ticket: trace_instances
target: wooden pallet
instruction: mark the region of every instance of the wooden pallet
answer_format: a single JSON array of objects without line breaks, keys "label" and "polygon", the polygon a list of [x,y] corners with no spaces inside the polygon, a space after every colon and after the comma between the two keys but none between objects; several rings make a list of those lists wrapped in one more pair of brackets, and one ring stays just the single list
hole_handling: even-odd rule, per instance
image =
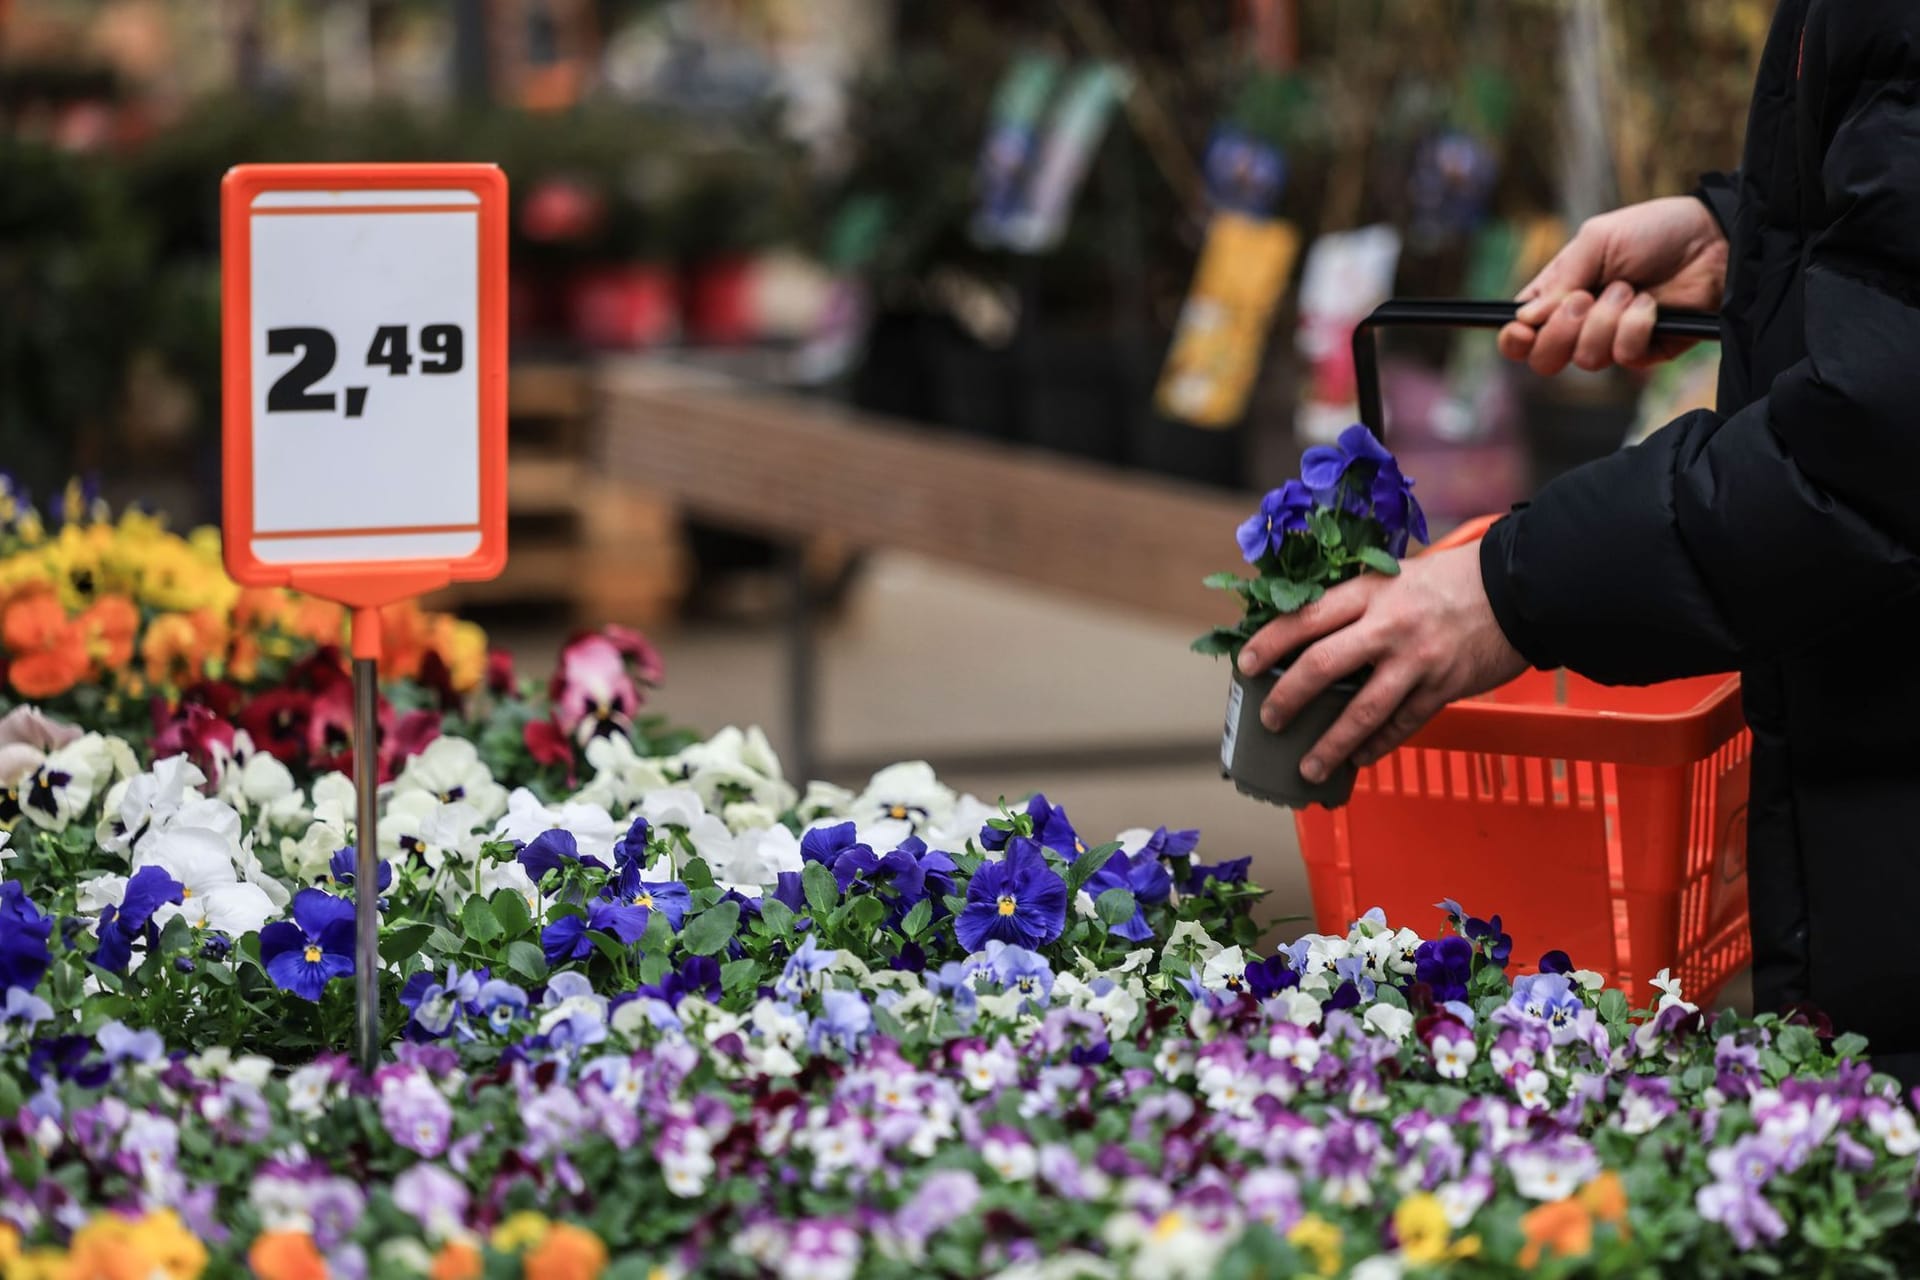
[{"label": "wooden pallet", "polygon": [[639,627],[654,626],[671,615],[686,587],[689,559],[674,509],[608,479],[599,461],[599,425],[593,371],[585,364],[541,362],[515,365],[510,375],[509,556],[504,574],[493,581],[457,584],[428,598],[429,607],[459,611],[522,609],[577,626],[612,622]]}]

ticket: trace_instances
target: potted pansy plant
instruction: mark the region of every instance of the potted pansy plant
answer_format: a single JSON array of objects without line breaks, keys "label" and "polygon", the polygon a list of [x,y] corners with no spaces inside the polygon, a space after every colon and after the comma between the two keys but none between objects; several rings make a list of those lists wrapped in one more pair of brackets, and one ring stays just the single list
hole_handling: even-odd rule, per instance
[{"label": "potted pansy plant", "polygon": [[[1343,431],[1336,444],[1306,450],[1299,477],[1266,494],[1258,511],[1238,528],[1238,542],[1253,577],[1227,571],[1207,578],[1206,585],[1236,593],[1243,603],[1242,617],[1234,625],[1217,627],[1193,642],[1195,652],[1235,658],[1246,641],[1275,618],[1301,610],[1338,584],[1367,571],[1394,575],[1411,540],[1427,541],[1426,519],[1395,459],[1365,425],[1356,424]],[[1347,764],[1319,784],[1306,782],[1298,770],[1304,755],[1337,719],[1365,682],[1365,670],[1331,686],[1277,733],[1260,722],[1259,709],[1294,655],[1267,672],[1246,677],[1234,666],[1222,746],[1222,770],[1243,794],[1290,807],[1343,804],[1352,792],[1357,770]]]}]

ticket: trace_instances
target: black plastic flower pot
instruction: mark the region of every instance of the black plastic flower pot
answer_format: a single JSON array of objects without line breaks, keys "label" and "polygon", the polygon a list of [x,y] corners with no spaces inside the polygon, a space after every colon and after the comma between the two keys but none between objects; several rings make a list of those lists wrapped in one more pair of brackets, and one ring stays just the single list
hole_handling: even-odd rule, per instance
[{"label": "black plastic flower pot", "polygon": [[1286,667],[1280,666],[1260,676],[1247,677],[1234,667],[1221,749],[1222,775],[1232,781],[1239,792],[1265,802],[1295,809],[1316,805],[1334,809],[1345,804],[1353,793],[1358,771],[1351,763],[1342,765],[1320,784],[1309,783],[1299,772],[1302,759],[1360,691],[1361,681],[1351,678],[1329,686],[1278,732],[1269,731],[1260,721],[1260,708]]}]

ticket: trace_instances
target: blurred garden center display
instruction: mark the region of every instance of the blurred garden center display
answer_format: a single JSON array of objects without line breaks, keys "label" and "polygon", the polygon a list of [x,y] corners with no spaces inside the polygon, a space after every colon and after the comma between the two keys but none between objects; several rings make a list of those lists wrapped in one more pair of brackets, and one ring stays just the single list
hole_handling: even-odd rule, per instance
[{"label": "blurred garden center display", "polygon": [[[1393,334],[1372,370],[1351,339],[1382,298],[1507,298],[1588,214],[1730,164],[1770,5],[1763,0],[955,0],[0,0],[0,1280],[548,1280],[1413,1276],[1892,1275],[1920,1272],[1920,1120],[1869,1044],[1810,1008],[1751,1016],[1733,994],[1745,951],[1745,740],[1729,680],[1612,692],[1564,672],[1529,672],[1416,742],[1310,792],[1256,718],[1268,676],[1234,677],[1224,743],[1216,672],[1179,649],[1229,656],[1270,621],[1395,574],[1420,544],[1471,541],[1480,518],[1711,393],[1715,355],[1545,384],[1497,360],[1488,333]],[[353,473],[283,467],[281,491],[386,495],[364,527],[215,518],[221,412],[319,453],[346,418],[303,405],[263,426],[221,395],[221,178],[235,165],[497,163],[510,179],[505,574],[381,609],[378,673],[356,708],[348,609],[300,591],[235,583],[222,539],[443,536],[427,492],[463,468],[362,435]],[[449,341],[440,295],[345,338],[320,398],[395,404]],[[235,324],[248,395],[295,362]],[[316,267],[302,306],[362,275]]]}]

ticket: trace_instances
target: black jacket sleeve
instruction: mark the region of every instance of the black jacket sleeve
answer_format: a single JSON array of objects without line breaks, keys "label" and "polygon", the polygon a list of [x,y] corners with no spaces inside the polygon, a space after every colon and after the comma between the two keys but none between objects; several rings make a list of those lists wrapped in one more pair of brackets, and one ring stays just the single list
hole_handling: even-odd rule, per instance
[{"label": "black jacket sleeve", "polygon": [[[1850,40],[1823,31],[1825,99],[1807,107],[1825,143],[1819,174],[1825,215],[1804,256],[1805,358],[1780,373],[1764,396],[1727,417],[1701,411],[1681,417],[1638,446],[1564,475],[1490,531],[1481,548],[1483,576],[1495,615],[1514,646],[1536,666],[1566,666],[1599,680],[1635,684],[1734,668],[1793,651],[1838,628],[1855,626],[1887,601],[1920,589],[1920,207],[1920,38],[1908,33],[1912,19],[1884,17]],[[1817,43],[1810,31],[1805,54],[1811,63]]]},{"label": "black jacket sleeve", "polygon": [[1737,171],[1733,173],[1705,173],[1692,194],[1704,204],[1719,226],[1723,235],[1731,238],[1735,209],[1737,205],[1740,178]]}]

